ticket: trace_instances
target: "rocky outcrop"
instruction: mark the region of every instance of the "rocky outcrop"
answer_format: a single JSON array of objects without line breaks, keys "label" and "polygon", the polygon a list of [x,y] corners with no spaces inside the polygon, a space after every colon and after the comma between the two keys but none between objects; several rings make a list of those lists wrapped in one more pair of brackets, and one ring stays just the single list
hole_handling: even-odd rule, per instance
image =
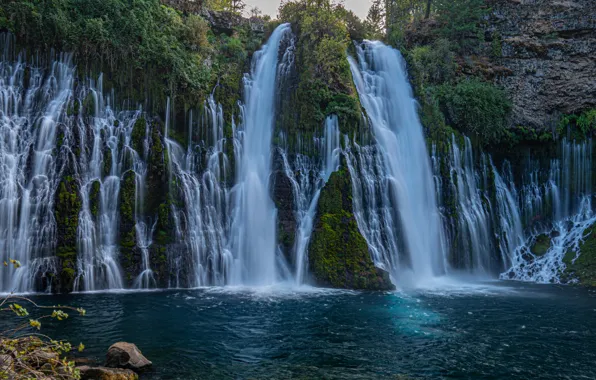
[{"label": "rocky outcrop", "polygon": [[123,369],[100,367],[80,366],[82,367],[78,367],[81,376],[81,380],[138,380],[138,375],[131,370],[127,369]]},{"label": "rocky outcrop", "polygon": [[321,192],[314,229],[309,250],[309,264],[310,270],[317,284],[326,287],[368,290],[392,290],[394,287],[387,272],[375,266],[371,258],[366,241],[360,232],[353,212],[351,179],[348,171],[343,166],[339,171],[332,174],[329,180]]},{"label": "rocky outcrop", "polygon": [[568,114],[596,106],[596,3],[592,0],[489,0],[491,10],[488,20],[487,39],[496,57],[492,60],[506,69],[498,81],[507,91],[513,102],[512,124],[532,127],[542,129],[551,125],[561,113]]},{"label": "rocky outcrop", "polygon": [[138,372],[146,370],[152,366],[152,362],[143,356],[141,352],[135,344],[123,342],[119,342],[112,345],[108,350],[106,357],[106,367],[129,369]]}]

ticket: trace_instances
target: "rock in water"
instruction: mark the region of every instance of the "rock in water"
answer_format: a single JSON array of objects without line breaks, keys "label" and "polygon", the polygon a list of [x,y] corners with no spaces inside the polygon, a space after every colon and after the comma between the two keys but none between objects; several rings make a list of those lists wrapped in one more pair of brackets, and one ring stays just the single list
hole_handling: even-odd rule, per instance
[{"label": "rock in water", "polygon": [[130,369],[120,369],[114,368],[96,367],[82,366],[78,368],[81,375],[81,380],[138,380],[138,375]]},{"label": "rock in water", "polygon": [[135,344],[123,342],[119,342],[112,345],[108,350],[106,357],[106,367],[131,369],[137,372],[145,370],[152,366],[152,362],[143,356],[141,352]]}]

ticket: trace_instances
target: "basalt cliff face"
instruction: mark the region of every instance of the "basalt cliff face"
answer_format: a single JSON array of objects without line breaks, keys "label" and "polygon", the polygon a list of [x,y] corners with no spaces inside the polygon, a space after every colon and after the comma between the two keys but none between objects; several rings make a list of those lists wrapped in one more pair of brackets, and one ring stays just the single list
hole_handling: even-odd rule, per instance
[{"label": "basalt cliff face", "polygon": [[487,38],[495,48],[494,62],[506,69],[498,79],[498,83],[504,86],[513,102],[512,125],[530,126],[539,129],[547,128],[556,124],[560,114],[572,114],[596,106],[596,3],[592,0],[495,0],[488,3],[491,9],[488,19]]}]

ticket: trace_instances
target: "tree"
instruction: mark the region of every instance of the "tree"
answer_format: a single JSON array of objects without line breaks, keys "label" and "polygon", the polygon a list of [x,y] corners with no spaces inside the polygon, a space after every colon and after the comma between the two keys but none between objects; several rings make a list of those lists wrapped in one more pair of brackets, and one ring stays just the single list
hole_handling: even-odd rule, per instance
[{"label": "tree", "polygon": [[427,0],[427,3],[425,15],[425,19],[428,19],[430,16],[432,1],[433,0]]},{"label": "tree", "polygon": [[250,9],[250,13],[251,17],[261,17],[263,12],[257,7],[253,7]]},{"label": "tree", "polygon": [[245,4],[244,0],[231,0],[230,7],[230,11],[236,13],[242,13],[246,7],[246,2]]},{"label": "tree", "polygon": [[366,22],[374,38],[380,38],[384,34],[385,24],[385,11],[382,0],[374,0],[369,10]]}]

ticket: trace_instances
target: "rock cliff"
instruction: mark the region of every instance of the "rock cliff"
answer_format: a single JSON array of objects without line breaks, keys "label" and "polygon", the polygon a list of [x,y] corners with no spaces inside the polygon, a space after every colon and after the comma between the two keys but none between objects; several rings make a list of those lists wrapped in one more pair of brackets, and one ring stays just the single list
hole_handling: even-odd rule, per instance
[{"label": "rock cliff", "polygon": [[596,106],[596,2],[592,0],[493,0],[488,2],[491,9],[488,19],[487,39],[492,45],[496,56],[494,60],[497,64],[506,68],[504,75],[497,80],[507,91],[513,102],[512,125],[530,126],[541,129],[554,125],[561,113],[566,114],[574,113]]}]

